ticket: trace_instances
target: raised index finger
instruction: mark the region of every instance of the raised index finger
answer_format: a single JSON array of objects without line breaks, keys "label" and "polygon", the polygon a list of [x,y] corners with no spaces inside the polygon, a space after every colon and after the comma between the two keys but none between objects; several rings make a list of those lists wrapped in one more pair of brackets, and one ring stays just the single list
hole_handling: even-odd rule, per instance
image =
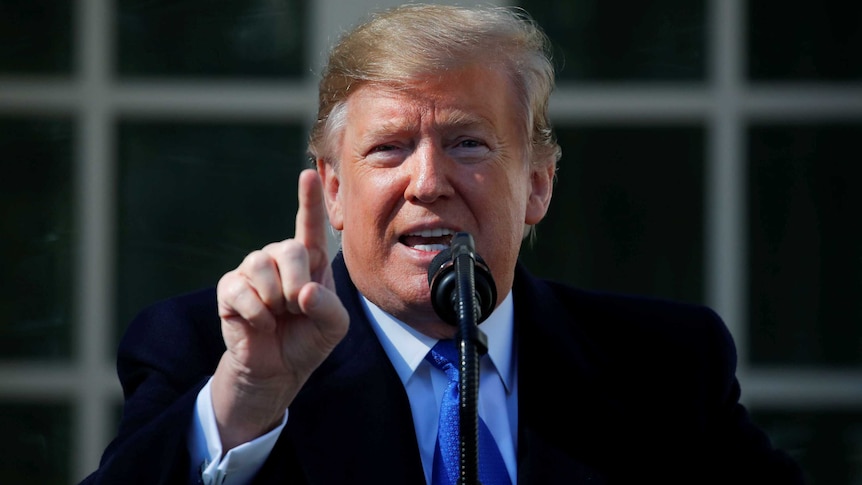
[{"label": "raised index finger", "polygon": [[[327,228],[328,224],[324,202],[322,185],[318,173],[313,169],[305,169],[300,173],[298,186],[299,200],[299,205],[296,217],[295,239],[302,243],[309,251],[312,265],[322,262],[327,262]],[[322,260],[317,260],[318,256]]]}]

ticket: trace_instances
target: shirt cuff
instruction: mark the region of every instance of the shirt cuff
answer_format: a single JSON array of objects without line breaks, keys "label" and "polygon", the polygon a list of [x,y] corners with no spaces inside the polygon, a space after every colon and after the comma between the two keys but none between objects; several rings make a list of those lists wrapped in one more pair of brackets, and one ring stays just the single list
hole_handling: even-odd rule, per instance
[{"label": "shirt cuff", "polygon": [[230,450],[223,456],[220,437],[212,405],[211,385],[212,377],[198,394],[192,424],[189,434],[189,445],[191,457],[193,483],[201,483],[205,485],[241,485],[249,483],[268,457],[287,421],[288,411],[287,409],[281,422],[274,430]]}]

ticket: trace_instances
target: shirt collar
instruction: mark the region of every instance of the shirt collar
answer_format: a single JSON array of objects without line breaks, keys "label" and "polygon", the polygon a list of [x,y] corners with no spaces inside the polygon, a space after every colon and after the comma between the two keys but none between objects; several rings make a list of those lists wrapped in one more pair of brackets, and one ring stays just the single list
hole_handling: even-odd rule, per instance
[{"label": "shirt collar", "polygon": [[[367,315],[377,336],[400,378],[405,385],[438,340],[427,336],[382,310],[360,294]],[[488,347],[488,356],[506,388],[506,392],[511,392],[514,377],[512,364],[513,320],[513,300],[511,290],[504,300],[478,327],[487,335]]]}]

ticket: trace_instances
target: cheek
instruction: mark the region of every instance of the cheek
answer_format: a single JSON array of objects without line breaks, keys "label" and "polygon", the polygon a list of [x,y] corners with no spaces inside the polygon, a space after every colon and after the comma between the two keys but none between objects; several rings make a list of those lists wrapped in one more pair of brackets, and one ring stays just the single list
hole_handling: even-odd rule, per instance
[{"label": "cheek", "polygon": [[367,173],[359,175],[355,174],[345,185],[351,188],[340,193],[340,203],[344,217],[344,225],[354,225],[359,231],[370,231],[369,224],[376,224],[391,211],[390,207],[400,199],[400,194],[394,182],[387,177]]},{"label": "cheek", "polygon": [[530,194],[530,182],[528,173],[515,173],[507,180],[508,184],[506,188],[501,188],[501,193],[509,194],[505,203],[508,205],[513,224],[523,224],[525,220],[528,202]]}]

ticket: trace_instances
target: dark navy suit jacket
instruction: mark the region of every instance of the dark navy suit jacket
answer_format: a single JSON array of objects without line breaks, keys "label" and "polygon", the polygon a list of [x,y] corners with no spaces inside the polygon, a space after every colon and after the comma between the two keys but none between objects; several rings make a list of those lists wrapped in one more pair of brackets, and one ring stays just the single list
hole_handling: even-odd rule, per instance
[{"label": "dark navy suit jacket", "polygon": [[[736,352],[730,333],[716,314],[705,307],[637,297],[590,292],[535,278],[519,265],[513,289],[519,386],[518,484],[544,484],[792,484],[804,482],[798,465],[774,447],[739,402],[740,388],[735,376]],[[365,315],[340,253],[333,262],[337,291],[351,316],[349,333],[313,375],[291,405],[288,422],[254,484],[424,484],[424,479],[407,395]],[[118,350],[118,372],[126,400],[119,432],[104,453],[100,466],[83,484],[152,484],[187,483],[190,469],[187,434],[198,392],[213,372],[224,350],[214,288],[157,303],[139,314],[130,325]]]}]

